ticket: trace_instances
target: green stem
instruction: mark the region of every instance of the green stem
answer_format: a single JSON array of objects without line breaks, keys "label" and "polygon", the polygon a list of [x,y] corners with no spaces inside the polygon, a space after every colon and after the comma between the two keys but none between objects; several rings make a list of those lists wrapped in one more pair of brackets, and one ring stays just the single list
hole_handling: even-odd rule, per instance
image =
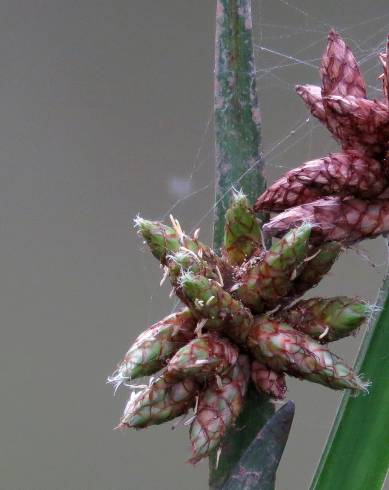
[{"label": "green stem", "polygon": [[262,173],[263,166],[260,153],[261,131],[261,123],[257,97],[252,38],[251,0],[217,0],[215,54],[215,93],[214,104],[216,151],[216,198],[214,232],[214,247],[219,250],[223,241],[225,213],[229,206],[233,186],[242,188],[252,205],[265,188],[266,183]]},{"label": "green stem", "polygon": [[335,489],[350,490],[378,490],[382,488],[389,466],[389,352],[389,271],[379,294],[376,311],[371,320],[370,327],[364,337],[356,363],[356,369],[372,382],[368,395],[352,398],[348,393],[344,395],[331,432],[311,486],[311,490],[331,490]]},{"label": "green stem", "polygon": [[[262,193],[267,185],[261,171],[263,166],[260,153],[261,131],[260,116],[257,98],[252,36],[251,0],[217,0],[215,54],[215,97],[214,101],[216,156],[216,199],[214,229],[214,248],[220,250],[223,242],[225,214],[230,202],[233,186],[244,191],[252,205],[258,195]],[[210,489],[220,489],[244,451],[254,439],[262,426],[274,413],[274,409],[268,398],[257,393],[254,387],[250,385],[244,411],[238,419],[235,428],[230,430],[224,441],[221,455],[217,465],[215,453],[210,459]]]}]

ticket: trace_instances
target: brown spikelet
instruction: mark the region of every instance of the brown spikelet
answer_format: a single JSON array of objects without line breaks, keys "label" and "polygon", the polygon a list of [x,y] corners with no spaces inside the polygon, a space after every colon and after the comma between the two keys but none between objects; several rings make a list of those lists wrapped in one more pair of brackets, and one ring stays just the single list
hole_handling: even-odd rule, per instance
[{"label": "brown spikelet", "polygon": [[326,115],[324,107],[322,98],[321,89],[319,86],[309,85],[296,85],[296,90],[297,94],[301,97],[306,104],[310,110],[313,116],[320,120],[322,123],[326,123]]},{"label": "brown spikelet", "polygon": [[238,350],[229,340],[222,338],[217,333],[209,333],[190,341],[175,354],[167,366],[167,378],[172,380],[179,379],[184,379],[188,377],[194,377],[201,380],[216,374],[220,375],[225,373],[235,364],[238,357]]},{"label": "brown spikelet", "polygon": [[199,388],[197,384],[193,379],[189,378],[177,382],[166,379],[166,372],[152,382],[142,391],[136,394],[133,392],[125,408],[119,427],[136,428],[142,428],[163,423],[176,417],[186,412],[194,403],[196,394]]},{"label": "brown spikelet", "polygon": [[333,95],[325,98],[325,104],[331,110],[334,115],[331,119],[327,118],[328,122],[328,126],[331,131],[340,141],[343,148],[356,148],[367,153],[374,155],[379,155],[383,145],[386,145],[389,138],[389,111],[388,107],[385,103],[374,100],[363,99],[352,96],[343,96]]},{"label": "brown spikelet", "polygon": [[389,103],[389,65],[388,61],[389,43],[389,35],[388,35],[386,47],[386,51],[384,53],[380,53],[379,57],[381,62],[383,66],[384,71],[383,74],[378,78],[382,79],[383,87],[383,91],[388,103]]},{"label": "brown spikelet", "polygon": [[313,201],[321,197],[323,194],[320,190],[312,187],[308,187],[305,183],[296,179],[291,179],[286,175],[280,179],[266,190],[258,199],[255,204],[254,209],[256,212],[263,211],[282,211],[291,207]]},{"label": "brown spikelet", "polygon": [[280,211],[316,200],[320,197],[332,194],[343,196],[351,195],[367,198],[378,196],[387,185],[387,178],[380,162],[372,158],[367,157],[356,150],[350,150],[344,153],[334,153],[322,158],[310,161],[288,172],[259,197],[255,206],[256,210]]},{"label": "brown spikelet", "polygon": [[273,236],[281,236],[289,229],[299,224],[308,222],[312,224],[312,242],[319,243],[330,241],[338,241],[348,245],[363,239],[372,238],[389,231],[389,199],[379,199],[368,201],[352,198],[346,200],[336,197],[328,197],[306,204],[292,208],[276,216],[264,226],[264,232]]},{"label": "brown spikelet", "polygon": [[284,373],[281,373],[274,371],[264,364],[254,360],[251,365],[251,378],[255,386],[259,392],[264,393],[275,399],[284,399],[287,390]]},{"label": "brown spikelet", "polygon": [[326,347],[315,341],[308,336],[294,329],[285,323],[263,315],[258,317],[248,339],[248,344],[250,351],[259,362],[267,364],[272,369],[278,372],[286,372],[294,377],[302,378],[331,387],[333,389],[343,389],[347,388],[357,391],[366,391],[366,386],[350,368],[338,357],[329,351]]},{"label": "brown spikelet", "polygon": [[240,355],[237,362],[230,372],[219,378],[219,380],[213,380],[208,387],[200,394],[197,409],[196,416],[190,428],[190,435],[192,446],[192,458],[188,461],[195,464],[219,446],[226,431],[235,421],[243,407],[250,369],[248,357],[244,355]]},{"label": "brown spikelet", "polygon": [[362,77],[357,63],[352,52],[337,32],[331,30],[328,36],[328,44],[322,58],[320,72],[322,80],[322,90],[324,96],[333,95],[352,95],[356,97],[366,97],[366,88],[365,83]]},{"label": "brown spikelet", "polygon": [[329,272],[341,253],[342,249],[342,245],[339,242],[333,241],[322,244],[313,250],[311,256],[307,259],[304,267],[294,281],[290,293],[290,298],[296,298],[302,295],[307,291],[316,286],[325,276]]}]

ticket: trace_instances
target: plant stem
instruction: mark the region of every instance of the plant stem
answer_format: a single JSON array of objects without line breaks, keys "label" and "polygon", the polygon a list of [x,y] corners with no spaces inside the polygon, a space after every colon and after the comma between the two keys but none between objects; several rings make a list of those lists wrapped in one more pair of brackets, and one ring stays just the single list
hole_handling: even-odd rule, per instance
[{"label": "plant stem", "polygon": [[389,391],[388,387],[389,375],[389,272],[387,272],[384,282],[379,294],[376,308],[362,343],[355,366],[364,376],[372,381],[372,385],[369,390],[369,394],[353,398],[348,393],[344,395],[323,454],[312,483],[311,490],[331,490],[335,489],[350,490],[378,490],[382,488],[389,466]]},{"label": "plant stem", "polygon": [[214,103],[216,154],[216,198],[214,232],[214,247],[219,250],[223,241],[224,227],[224,216],[230,201],[231,191],[234,186],[242,189],[252,204],[267,186],[262,173],[263,165],[260,152],[261,132],[261,123],[257,97],[252,38],[251,0],[217,0],[215,54],[215,94]]},{"label": "plant stem", "polygon": [[[217,0],[215,54],[215,97],[214,101],[216,156],[216,198],[214,228],[214,248],[219,251],[223,242],[225,213],[228,208],[233,187],[241,188],[251,203],[267,186],[261,171],[263,166],[260,152],[261,126],[256,87],[252,37],[251,0]],[[244,409],[235,426],[226,436],[218,464],[216,454],[210,458],[210,489],[220,489],[244,451],[256,436],[262,426],[275,411],[267,396],[260,395],[250,383]]]}]

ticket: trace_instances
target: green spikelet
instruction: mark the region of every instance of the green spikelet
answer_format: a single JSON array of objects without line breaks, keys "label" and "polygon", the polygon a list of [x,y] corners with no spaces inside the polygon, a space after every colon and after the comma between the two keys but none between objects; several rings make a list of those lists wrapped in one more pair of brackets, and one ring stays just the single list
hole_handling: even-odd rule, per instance
[{"label": "green spikelet", "polygon": [[108,381],[118,386],[125,381],[152,374],[163,368],[167,360],[174,355],[177,350],[188,342],[193,339],[195,335],[194,331],[197,322],[190,310],[185,309],[167,317],[153,325],[140,334],[128,351],[113,376]]},{"label": "green spikelet", "polygon": [[253,255],[254,251],[261,247],[261,235],[260,222],[255,216],[246,196],[242,193],[233,192],[231,207],[227,210],[225,219],[224,244],[225,252],[228,262],[232,265],[240,265]]},{"label": "green spikelet", "polygon": [[226,431],[235,421],[243,407],[245,395],[249,378],[249,362],[247,356],[241,354],[238,360],[234,367],[226,374],[218,379],[214,379],[204,391],[200,393],[197,408],[196,416],[190,427],[190,436],[192,447],[192,456],[190,460],[191,463],[196,463],[203,458],[209,455],[210,452],[219,446]]},{"label": "green spikelet", "polygon": [[253,317],[249,310],[242,305],[240,301],[234,299],[228,292],[224,290],[221,284],[215,281],[189,273],[183,275],[180,281],[181,289],[187,303],[194,312],[207,320],[206,325],[207,329],[215,330],[219,330],[225,327],[225,333],[231,338],[241,343],[244,342],[253,323]]},{"label": "green spikelet", "polygon": [[177,231],[173,228],[157,221],[151,221],[138,217],[135,221],[135,226],[137,227],[139,232],[150,248],[152,253],[162,264],[166,264],[166,257],[170,254],[177,252],[182,245]]},{"label": "green spikelet", "polygon": [[[197,257],[199,261],[207,265],[208,268],[218,272],[216,273],[222,276],[227,285],[232,281],[232,269],[224,260],[216,255],[214,251],[198,240],[187,235],[182,231],[179,222],[172,217],[174,228],[157,221],[151,221],[138,217],[135,221],[135,226],[137,227],[140,234],[148,245],[153,255],[165,266],[172,265],[170,259],[177,254],[183,262],[184,267],[190,254],[192,254],[192,260]],[[175,275],[173,270],[172,277],[174,280]]]},{"label": "green spikelet", "polygon": [[167,261],[171,283],[175,288],[179,287],[179,279],[182,274],[188,272],[205,277],[210,279],[219,280],[219,274],[216,269],[214,264],[210,263],[203,259],[193,252],[181,248],[176,254],[168,256]]},{"label": "green spikelet", "polygon": [[283,315],[284,319],[293,327],[323,342],[329,342],[334,341],[349,335],[362,325],[370,315],[371,309],[368,304],[359,302],[354,299],[340,296],[332,298],[314,298],[300,301],[291,308],[285,311]]},{"label": "green spikelet", "polygon": [[187,379],[176,382],[167,380],[164,374],[151,382],[149,386],[142,391],[136,394],[133,391],[124,411],[119,427],[138,428],[142,428],[163,423],[185,413],[194,405],[195,397],[198,391],[199,387],[193,379]]},{"label": "green spikelet", "polygon": [[220,337],[215,333],[206,334],[192,340],[178,351],[170,361],[167,367],[167,377],[172,380],[179,379],[184,379],[190,377],[195,377],[196,379],[203,380],[212,375],[219,375],[223,374],[227,371],[235,364],[238,357],[238,349],[230,342],[226,339]]},{"label": "green spikelet", "polygon": [[294,329],[287,324],[263,315],[257,318],[248,338],[248,346],[253,356],[259,361],[266,364],[276,372],[286,372],[291,375],[325,385],[333,389],[350,389],[356,391],[367,391],[367,384],[362,382],[354,372],[338,357],[321,344],[313,340],[308,336]]},{"label": "green spikelet", "polygon": [[251,365],[251,378],[255,386],[259,392],[264,393],[275,399],[284,399],[287,389],[286,384],[285,377],[284,373],[275,372],[267,366],[259,362],[254,360]]},{"label": "green spikelet", "polygon": [[276,244],[253,266],[247,268],[240,277],[238,285],[234,288],[234,295],[240,299],[244,304],[258,313],[264,310],[264,305],[268,308],[273,308],[288,293],[292,286],[293,275],[296,275],[307,256],[309,251],[309,240],[311,229],[311,225],[305,224],[298,228],[294,229],[289,232]]},{"label": "green spikelet", "polygon": [[312,258],[307,260],[303,269],[297,278],[294,280],[291,295],[296,297],[300,296],[317,285],[330,270],[342,251],[342,247],[340,243],[336,242],[328,242],[310,254]]}]

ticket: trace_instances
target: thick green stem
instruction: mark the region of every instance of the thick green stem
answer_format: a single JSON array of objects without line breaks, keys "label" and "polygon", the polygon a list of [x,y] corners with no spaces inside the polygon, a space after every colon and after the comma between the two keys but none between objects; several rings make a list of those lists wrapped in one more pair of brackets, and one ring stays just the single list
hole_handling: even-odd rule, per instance
[{"label": "thick green stem", "polygon": [[[262,165],[260,149],[261,134],[260,115],[257,99],[252,37],[251,0],[217,0],[215,54],[215,98],[214,102],[216,150],[216,199],[214,229],[214,248],[219,251],[223,242],[225,217],[231,198],[232,188],[242,189],[252,204],[266,186],[265,180],[262,174]],[[274,412],[274,408],[267,397],[259,395],[255,388],[250,384],[244,410],[238,419],[235,428],[229,431],[223,443],[219,459],[215,453],[210,459],[210,489],[220,489],[245,450],[253,440],[262,426]]]},{"label": "thick green stem", "polygon": [[216,199],[214,233],[214,245],[217,250],[221,248],[224,232],[224,215],[230,204],[232,187],[242,188],[251,203],[262,193],[266,186],[265,180],[262,174],[262,165],[260,149],[261,135],[260,115],[257,98],[252,37],[251,0],[217,0],[215,54],[215,96],[214,103],[216,150]]},{"label": "thick green stem", "polygon": [[365,334],[356,363],[356,370],[372,382],[368,395],[360,396],[353,398],[348,393],[344,395],[325,449],[311,486],[311,490],[331,490],[335,489],[350,490],[378,490],[382,488],[389,466],[389,356],[388,352],[389,342],[389,271],[379,294],[376,311],[371,320],[369,329]]}]

